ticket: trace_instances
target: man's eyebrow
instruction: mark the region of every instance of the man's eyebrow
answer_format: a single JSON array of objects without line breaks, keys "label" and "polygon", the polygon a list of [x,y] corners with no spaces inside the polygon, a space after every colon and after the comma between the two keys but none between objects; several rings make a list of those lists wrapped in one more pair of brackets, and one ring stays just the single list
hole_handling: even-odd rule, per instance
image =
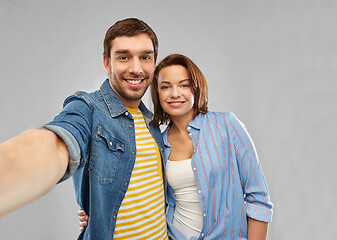
[{"label": "man's eyebrow", "polygon": [[122,54],[129,53],[129,51],[127,50],[120,49],[122,50],[117,50],[113,53],[118,54]]},{"label": "man's eyebrow", "polygon": [[[121,49],[117,50],[113,53],[118,54],[126,54],[130,53],[130,51],[126,49]],[[154,54],[154,51],[152,50],[145,50],[140,53],[142,54]]]},{"label": "man's eyebrow", "polygon": [[146,50],[141,53],[143,54],[154,54],[154,51],[152,50]]}]

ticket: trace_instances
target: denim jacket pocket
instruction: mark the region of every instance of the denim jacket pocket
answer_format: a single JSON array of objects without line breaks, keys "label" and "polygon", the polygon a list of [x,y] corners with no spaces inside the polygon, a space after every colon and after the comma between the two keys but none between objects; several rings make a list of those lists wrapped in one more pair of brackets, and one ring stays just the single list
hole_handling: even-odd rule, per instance
[{"label": "denim jacket pocket", "polygon": [[125,150],[125,144],[121,141],[113,137],[103,126],[99,125],[97,129],[97,135],[96,133],[92,154],[89,165],[89,170],[94,177],[99,180],[99,184],[108,184],[112,183],[115,174],[119,164],[121,156],[120,156]]}]

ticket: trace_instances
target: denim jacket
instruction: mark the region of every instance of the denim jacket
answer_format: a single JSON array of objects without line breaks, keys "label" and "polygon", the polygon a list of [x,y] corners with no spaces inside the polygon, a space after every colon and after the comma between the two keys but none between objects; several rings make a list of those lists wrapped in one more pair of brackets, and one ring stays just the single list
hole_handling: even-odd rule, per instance
[{"label": "denim jacket", "polygon": [[[127,190],[136,157],[135,128],[132,116],[128,111],[118,96],[111,88],[107,79],[98,91],[92,93],[78,92],[66,99],[64,103],[63,111],[51,122],[44,126],[45,128],[53,131],[64,140],[68,148],[70,155],[70,160],[68,170],[62,181],[73,174],[73,178],[76,195],[79,206],[90,216],[87,228],[80,235],[78,239],[112,239],[114,232],[116,221],[118,211]],[[159,128],[154,128],[151,123],[152,114],[141,101],[139,108],[143,114],[146,123],[163,156],[163,142]]]}]

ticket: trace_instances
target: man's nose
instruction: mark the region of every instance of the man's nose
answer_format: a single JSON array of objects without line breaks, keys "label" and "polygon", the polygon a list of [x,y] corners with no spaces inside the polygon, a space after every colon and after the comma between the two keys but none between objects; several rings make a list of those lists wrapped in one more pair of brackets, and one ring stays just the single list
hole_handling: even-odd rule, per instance
[{"label": "man's nose", "polygon": [[130,63],[130,70],[129,68],[130,73],[137,74],[139,74],[143,72],[142,64],[141,63],[140,59],[136,58],[138,59],[132,59],[132,61]]}]

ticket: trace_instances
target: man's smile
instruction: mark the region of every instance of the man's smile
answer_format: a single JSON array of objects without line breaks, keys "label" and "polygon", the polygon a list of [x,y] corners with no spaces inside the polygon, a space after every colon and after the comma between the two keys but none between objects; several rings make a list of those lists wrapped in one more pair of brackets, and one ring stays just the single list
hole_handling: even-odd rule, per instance
[{"label": "man's smile", "polygon": [[134,87],[140,87],[138,86],[142,85],[143,81],[147,78],[143,77],[141,78],[125,78],[123,79],[127,82],[129,86]]}]

